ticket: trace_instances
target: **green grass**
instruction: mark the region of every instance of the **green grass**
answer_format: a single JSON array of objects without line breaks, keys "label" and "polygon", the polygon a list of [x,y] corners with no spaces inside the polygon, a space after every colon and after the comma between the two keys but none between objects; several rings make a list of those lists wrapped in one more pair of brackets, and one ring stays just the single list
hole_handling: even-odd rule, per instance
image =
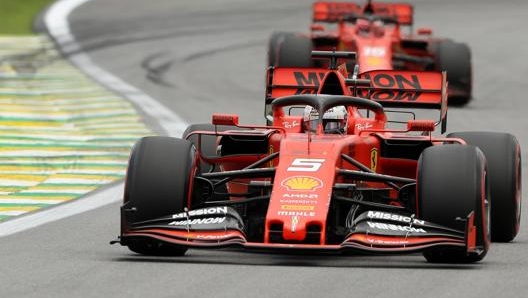
[{"label": "green grass", "polygon": [[28,35],[33,34],[32,28],[33,20],[41,10],[56,0],[0,0],[0,35]]}]

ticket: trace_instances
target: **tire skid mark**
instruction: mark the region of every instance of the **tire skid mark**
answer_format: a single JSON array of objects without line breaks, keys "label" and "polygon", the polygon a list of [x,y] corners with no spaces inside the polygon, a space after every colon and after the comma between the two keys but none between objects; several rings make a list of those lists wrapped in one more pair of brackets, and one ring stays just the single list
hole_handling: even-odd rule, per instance
[{"label": "tire skid mark", "polygon": [[98,85],[59,56],[48,39],[43,36],[24,37],[0,37],[0,222],[31,212],[78,198],[103,186],[123,179],[131,148],[139,137],[154,134],[142,122],[131,103]]}]

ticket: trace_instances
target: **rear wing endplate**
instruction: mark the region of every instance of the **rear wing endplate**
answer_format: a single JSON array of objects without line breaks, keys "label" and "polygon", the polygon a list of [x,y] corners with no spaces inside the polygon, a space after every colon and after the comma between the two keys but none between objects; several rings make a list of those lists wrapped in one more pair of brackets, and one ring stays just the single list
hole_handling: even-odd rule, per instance
[{"label": "rear wing endplate", "polygon": [[266,104],[270,104],[275,98],[291,95],[302,94],[316,94],[326,74],[329,70],[327,69],[315,68],[272,67],[268,68],[267,77]]}]

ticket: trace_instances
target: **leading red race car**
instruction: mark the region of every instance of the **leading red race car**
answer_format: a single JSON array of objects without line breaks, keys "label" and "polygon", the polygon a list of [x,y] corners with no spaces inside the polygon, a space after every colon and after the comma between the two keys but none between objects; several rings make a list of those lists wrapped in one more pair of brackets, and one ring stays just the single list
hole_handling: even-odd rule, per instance
[{"label": "leading red race car", "polygon": [[310,55],[311,50],[326,50],[353,51],[358,53],[358,62],[361,72],[377,69],[422,70],[432,70],[447,71],[449,105],[465,105],[472,99],[472,75],[471,52],[467,44],[456,42],[450,39],[433,37],[431,28],[419,28],[416,34],[413,33],[413,5],[406,3],[385,3],[368,1],[364,4],[349,2],[328,2],[320,1],[313,4],[313,20],[310,33],[274,32],[269,40],[268,51],[268,66],[312,66],[312,61]]},{"label": "leading red race car", "polygon": [[[422,252],[429,262],[475,262],[484,258],[492,241],[510,241],[518,234],[520,220],[521,172],[520,147],[515,137],[507,133],[487,132],[463,132],[434,137],[432,133],[438,124],[445,131],[446,111],[446,77],[444,72],[427,72],[380,70],[349,74],[345,64],[337,65],[338,59],[355,59],[354,52],[313,52],[314,58],[329,60],[327,69],[269,67],[268,72],[267,99],[272,125],[238,125],[238,115],[214,114],[211,123],[190,125],[183,138],[153,136],[140,139],[133,148],[127,171],[123,204],[121,208],[121,233],[116,242],[137,253],[147,255],[182,255],[190,248],[236,248],[275,251],[300,251],[394,253]],[[389,128],[393,123],[384,107],[439,109],[439,121],[409,119],[403,129]],[[320,77],[320,86],[302,84],[303,79],[314,75]]]}]

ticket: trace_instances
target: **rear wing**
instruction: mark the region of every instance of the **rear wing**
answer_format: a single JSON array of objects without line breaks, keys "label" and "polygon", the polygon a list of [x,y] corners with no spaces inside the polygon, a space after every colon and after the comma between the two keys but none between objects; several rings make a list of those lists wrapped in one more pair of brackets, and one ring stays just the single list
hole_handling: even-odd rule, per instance
[{"label": "rear wing", "polygon": [[408,3],[373,3],[369,1],[364,6],[357,3],[345,2],[333,2],[319,1],[314,3],[312,7],[313,11],[313,22],[339,22],[342,17],[351,14],[363,15],[367,13],[380,16],[394,18],[401,25],[413,25],[413,6]]},{"label": "rear wing", "polygon": [[[446,72],[426,71],[396,70],[372,70],[359,74],[359,78],[370,81],[370,86],[357,86],[356,89],[358,96],[368,98],[378,102],[387,107],[400,107],[441,109],[445,103],[446,76]],[[353,86],[354,80],[346,79],[347,85]]]},{"label": "rear wing", "polygon": [[373,70],[359,74],[359,78],[365,80],[370,81],[370,86],[360,86],[354,87],[354,80],[346,80],[348,86],[353,86],[352,92],[358,96],[370,99],[380,103],[385,107],[411,108],[424,109],[438,109],[440,113],[439,123],[441,124],[441,131],[443,134],[446,130],[447,106],[447,87],[446,72],[430,71],[388,70]]},{"label": "rear wing", "polygon": [[276,98],[290,95],[303,94],[316,94],[326,74],[330,70],[318,68],[278,67],[270,67],[268,69],[267,78],[266,103],[269,104]]},{"label": "rear wing", "polygon": [[270,112],[269,106],[275,98],[298,94],[317,94],[321,84],[333,84],[337,82],[323,82],[327,73],[334,72],[339,74],[348,90],[343,90],[343,94],[365,98],[378,102],[385,107],[428,109],[440,109],[440,116],[438,123],[442,124],[442,134],[446,129],[447,105],[447,84],[445,72],[427,71],[383,70],[374,70],[359,74],[358,79],[350,79],[342,69],[332,70],[317,68],[293,68],[269,67],[267,77],[266,100],[266,114]]},{"label": "rear wing", "polygon": [[266,75],[265,114],[268,125],[272,125],[273,121],[271,102],[277,98],[291,95],[304,94],[316,94],[326,73],[331,70],[319,68],[280,67],[269,66]]}]

